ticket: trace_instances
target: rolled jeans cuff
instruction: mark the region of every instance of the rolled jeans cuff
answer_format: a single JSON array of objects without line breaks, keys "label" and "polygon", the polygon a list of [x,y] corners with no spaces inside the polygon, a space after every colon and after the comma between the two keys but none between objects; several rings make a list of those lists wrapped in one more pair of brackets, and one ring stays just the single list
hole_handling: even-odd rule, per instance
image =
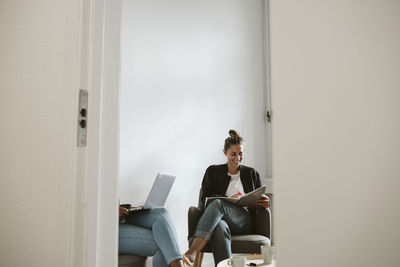
[{"label": "rolled jeans cuff", "polygon": [[175,255],[174,257],[170,257],[167,259],[166,260],[166,261],[168,264],[169,265],[173,262],[177,260],[183,260],[182,255]]},{"label": "rolled jeans cuff", "polygon": [[200,230],[196,230],[196,233],[195,231],[194,237],[199,237],[203,239],[208,241],[210,239],[211,235],[211,233],[204,231]]}]

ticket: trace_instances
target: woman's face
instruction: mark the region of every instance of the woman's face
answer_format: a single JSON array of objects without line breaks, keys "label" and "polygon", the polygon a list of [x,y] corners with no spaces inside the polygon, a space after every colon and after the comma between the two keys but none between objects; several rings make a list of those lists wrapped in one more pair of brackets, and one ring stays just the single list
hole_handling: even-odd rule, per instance
[{"label": "woman's face", "polygon": [[224,150],[224,153],[227,158],[228,166],[231,168],[238,168],[243,158],[244,150],[244,149],[243,145],[236,144],[238,145],[232,145],[227,149],[229,150]]}]

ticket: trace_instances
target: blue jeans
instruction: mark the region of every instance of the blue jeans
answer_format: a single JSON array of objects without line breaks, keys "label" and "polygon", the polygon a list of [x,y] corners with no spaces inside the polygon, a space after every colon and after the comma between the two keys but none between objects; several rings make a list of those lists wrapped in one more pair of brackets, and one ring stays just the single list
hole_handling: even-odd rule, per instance
[{"label": "blue jeans", "polygon": [[163,207],[157,207],[150,210],[134,212],[127,217],[126,216],[125,223],[119,225],[119,254],[132,254],[140,256],[153,256],[153,266],[162,267],[167,266],[174,261],[182,258],[177,242],[176,233],[174,226],[167,210]]},{"label": "blue jeans", "polygon": [[194,236],[203,238],[209,242],[213,252],[214,260],[216,265],[223,260],[231,257],[231,234],[250,234],[253,229],[252,217],[247,209],[237,206],[229,202],[223,201],[216,199],[207,206],[197,225],[196,231]]}]

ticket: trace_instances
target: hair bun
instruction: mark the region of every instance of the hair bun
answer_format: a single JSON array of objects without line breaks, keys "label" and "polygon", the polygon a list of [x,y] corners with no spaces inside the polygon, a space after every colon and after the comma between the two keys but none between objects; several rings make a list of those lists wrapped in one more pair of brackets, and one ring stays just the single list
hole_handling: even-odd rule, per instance
[{"label": "hair bun", "polygon": [[239,137],[239,135],[236,131],[231,129],[230,131],[229,129],[229,133],[230,137],[235,138],[235,137]]},{"label": "hair bun", "polygon": [[225,139],[224,148],[225,151],[227,151],[231,145],[242,145],[243,143],[243,139],[236,131],[231,129],[230,131],[229,129],[229,137]]}]

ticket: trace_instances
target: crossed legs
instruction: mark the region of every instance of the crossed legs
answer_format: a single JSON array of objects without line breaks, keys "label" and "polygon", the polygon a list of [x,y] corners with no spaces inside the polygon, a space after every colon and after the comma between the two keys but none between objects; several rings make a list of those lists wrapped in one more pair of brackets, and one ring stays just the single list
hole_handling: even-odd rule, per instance
[{"label": "crossed legs", "polygon": [[209,241],[212,248],[214,259],[216,264],[222,260],[231,257],[231,232],[234,234],[246,234],[251,232],[252,228],[252,220],[249,212],[245,209],[228,202],[216,199],[206,209],[199,221],[196,230],[194,239],[188,251],[184,255],[189,262],[194,262],[196,256],[205,246]]},{"label": "crossed legs", "polygon": [[167,266],[174,267],[183,267],[183,263],[179,248],[176,240],[176,232],[171,219],[166,209],[161,207],[157,207],[147,211],[136,212],[128,216],[125,224],[120,224],[119,233],[119,252],[123,254],[133,254],[141,256],[153,256],[153,265],[163,267]]}]

